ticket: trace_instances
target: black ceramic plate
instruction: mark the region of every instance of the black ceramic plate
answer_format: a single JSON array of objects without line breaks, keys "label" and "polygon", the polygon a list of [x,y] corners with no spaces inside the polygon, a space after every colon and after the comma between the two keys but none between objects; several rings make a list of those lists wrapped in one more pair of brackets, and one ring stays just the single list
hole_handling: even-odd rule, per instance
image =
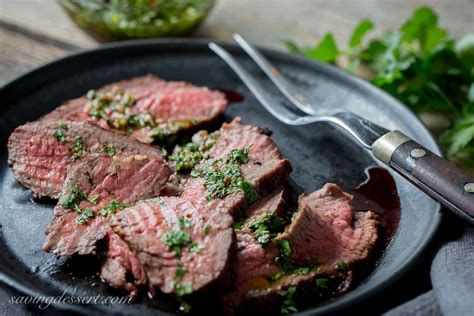
[{"label": "black ceramic plate", "polygon": [[[94,276],[98,268],[93,260],[77,261],[63,258],[58,260],[52,255],[41,250],[45,228],[52,214],[53,204],[32,202],[30,192],[15,182],[7,165],[6,140],[16,126],[35,119],[48,112],[65,100],[82,95],[89,89],[119,80],[151,73],[168,80],[185,80],[197,85],[237,91],[245,96],[244,102],[232,104],[225,114],[227,120],[240,115],[244,122],[270,128],[279,147],[293,165],[292,181],[306,191],[312,191],[329,181],[339,183],[345,188],[352,188],[364,179],[364,168],[377,163],[373,157],[345,135],[326,123],[300,127],[285,126],[267,113],[230,69],[209,50],[205,40],[145,40],[119,43],[76,54],[42,66],[10,82],[0,90],[0,131],[1,153],[0,180],[1,195],[0,208],[0,280],[27,294],[60,295],[64,290],[73,295],[118,295]],[[349,109],[388,128],[399,129],[437,153],[439,149],[427,130],[413,114],[394,99],[363,81],[333,67],[284,53],[263,49],[263,53],[294,83],[302,87],[314,104],[321,107]],[[341,312],[369,298],[398,279],[416,263],[434,235],[441,218],[439,205],[399,177],[394,174],[401,202],[401,219],[397,233],[373,272],[357,287],[344,296],[311,309],[306,312]],[[59,307],[91,312],[99,310],[111,313],[142,314],[159,313],[168,306],[159,300],[149,300],[145,297],[133,305],[92,306],[64,305]],[[269,88],[274,89],[237,46],[223,44],[252,74],[266,82]]]}]

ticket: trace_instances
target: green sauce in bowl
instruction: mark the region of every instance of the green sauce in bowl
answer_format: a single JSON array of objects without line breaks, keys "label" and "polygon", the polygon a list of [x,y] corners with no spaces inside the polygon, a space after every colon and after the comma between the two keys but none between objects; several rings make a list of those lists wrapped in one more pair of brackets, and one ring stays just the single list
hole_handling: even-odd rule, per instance
[{"label": "green sauce in bowl", "polygon": [[195,28],[206,16],[214,4],[214,0],[59,0],[60,4],[75,22],[77,24],[96,38],[108,40],[113,40],[183,35]]}]

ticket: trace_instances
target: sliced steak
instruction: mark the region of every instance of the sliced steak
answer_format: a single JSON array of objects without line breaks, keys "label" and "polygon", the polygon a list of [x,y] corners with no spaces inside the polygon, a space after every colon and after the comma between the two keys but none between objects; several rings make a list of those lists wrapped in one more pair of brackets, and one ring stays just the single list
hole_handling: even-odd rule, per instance
[{"label": "sliced steak", "polygon": [[161,197],[139,203],[115,215],[111,220],[111,225],[114,231],[127,242],[146,271],[151,292],[158,287],[162,292],[183,295],[202,289],[221,276],[227,267],[230,249],[233,241],[232,220],[231,216],[224,210],[205,208],[197,208],[192,201],[188,201],[178,197]]},{"label": "sliced steak", "polygon": [[305,306],[305,298],[311,298],[312,303],[338,295],[348,290],[351,284],[353,272],[357,265],[367,261],[377,242],[379,223],[374,212],[355,212],[350,205],[352,197],[340,189],[337,185],[329,183],[318,191],[300,196],[298,204],[298,211],[294,216],[291,224],[275,239],[277,243],[287,240],[286,255],[281,249],[275,250],[276,244],[260,248],[246,235],[240,244],[246,248],[238,253],[251,253],[259,263],[259,270],[252,266],[241,264],[242,270],[237,275],[246,282],[237,282],[241,285],[236,291],[225,296],[226,314],[256,312],[255,307],[259,305],[258,312],[271,314],[280,312],[280,306],[284,307],[285,295],[292,292],[300,306]]},{"label": "sliced steak", "polygon": [[288,216],[288,209],[290,206],[291,193],[289,189],[285,186],[277,189],[258,200],[258,201],[246,210],[244,215],[245,221],[244,227],[254,222],[260,220],[264,218],[270,214],[275,214],[285,220]]},{"label": "sliced steak", "polygon": [[123,289],[128,292],[133,297],[137,296],[138,287],[146,284],[147,279],[145,271],[134,254],[126,243],[116,234],[110,230],[107,234],[104,240],[105,244],[105,259],[101,267],[100,276],[102,280],[114,288]]},{"label": "sliced steak", "polygon": [[[123,208],[122,204],[129,205],[141,200],[151,198],[159,195],[169,176],[167,166],[163,164],[161,158],[157,159],[139,155],[127,156],[117,155],[113,157],[105,154],[91,155],[70,165],[64,185],[61,198],[55,209],[53,218],[46,231],[46,238],[43,248],[58,255],[71,255],[76,253],[83,255],[95,252],[97,241],[104,238],[109,228],[107,216]],[[86,208],[89,212],[87,216]]]},{"label": "sliced steak", "polygon": [[210,150],[209,155],[213,158],[220,158],[232,150],[238,148],[238,149],[250,147],[252,148],[248,156],[255,161],[262,162],[268,160],[278,160],[282,159],[282,155],[272,138],[268,136],[266,131],[259,127],[252,125],[243,125],[239,116],[229,123],[224,123],[217,133],[219,137],[214,146]]},{"label": "sliced steak", "polygon": [[279,271],[274,259],[280,254],[277,248],[270,240],[270,236],[283,231],[288,205],[289,193],[286,188],[280,189],[264,197],[259,201],[250,207],[240,228],[235,229],[237,244],[237,254],[234,266],[234,277],[238,288],[243,289],[248,287],[247,283],[258,282],[258,278],[264,278],[272,276]]},{"label": "sliced steak", "polygon": [[376,244],[379,224],[378,216],[371,211],[358,213],[354,213],[353,209],[350,203],[352,196],[344,192],[336,184],[328,183],[321,189],[309,194],[303,194],[299,199],[299,211],[286,232],[279,238],[289,240],[292,249],[291,258],[294,262],[301,264],[316,263],[320,264],[333,265],[340,261],[344,261],[351,265],[366,260]]},{"label": "sliced steak", "polygon": [[[152,75],[145,75],[147,76],[137,77],[127,80],[120,81],[112,84],[107,85],[97,90],[103,92],[109,91],[115,88],[119,88],[133,95],[136,100],[140,100],[148,97],[155,91],[166,85],[166,82]],[[92,118],[84,111],[84,107],[88,100],[87,96],[81,96],[81,97],[63,102],[65,103],[51,112],[40,118],[40,120],[51,121],[84,121],[89,120],[94,123],[98,123],[98,121]],[[109,125],[105,124],[102,127]]]},{"label": "sliced steak", "polygon": [[126,136],[99,128],[86,122],[42,122],[28,123],[17,128],[8,140],[8,163],[17,181],[26,187],[32,190],[36,197],[45,197],[58,198],[69,166],[75,159],[93,153],[106,151],[110,153],[125,153],[146,155],[153,158],[162,165],[162,177],[169,176],[171,172],[162,156],[159,148],[147,145],[133,140]]},{"label": "sliced steak", "polygon": [[[197,177],[189,179],[184,187],[184,191],[181,197],[165,197],[143,202],[124,210],[112,218],[112,227],[130,246],[147,272],[150,288],[158,288],[165,293],[185,294],[199,290],[216,280],[225,272],[233,239],[231,214],[249,204],[244,193],[239,190],[222,197],[210,199],[204,178]],[[244,179],[252,184],[257,192],[261,194],[281,186],[285,178],[292,171],[288,160],[282,159],[274,142],[257,127],[241,125],[239,118],[225,125],[217,132],[218,136],[214,147],[209,152],[209,159],[202,161],[198,168],[221,158],[228,159],[233,150],[250,147],[249,138],[253,145],[248,153],[248,161],[239,166]],[[176,248],[166,242],[166,236],[171,233],[188,237],[177,255]],[[193,242],[203,246],[201,254],[191,251],[189,247]],[[179,219],[188,219],[193,223],[191,227],[183,227]],[[240,133],[242,138],[241,144],[236,141],[236,133]],[[280,203],[274,203],[276,207]],[[206,226],[209,230],[206,234]]]},{"label": "sliced steak", "polygon": [[[250,182],[260,195],[264,195],[281,186],[291,171],[291,166],[288,160],[283,158],[276,145],[272,139],[261,129],[255,126],[241,124],[241,120],[239,116],[230,123],[224,123],[222,127],[216,133],[218,137],[214,145],[208,152],[210,160],[215,160],[220,159],[229,154],[232,150],[239,149],[250,148],[248,155],[249,161],[240,166],[241,172],[244,179]],[[239,191],[222,199],[208,200],[206,184],[202,178],[191,178],[184,187],[183,198],[204,204],[208,207],[217,208],[226,207],[232,216],[240,217],[249,203],[245,197],[244,193]],[[208,161],[204,160],[198,166],[204,166]]]},{"label": "sliced steak", "polygon": [[[87,121],[105,128],[118,130],[130,134],[135,138],[145,142],[150,143],[155,140],[162,142],[179,131],[202,125],[216,119],[225,111],[227,104],[224,94],[217,91],[212,91],[204,87],[197,87],[189,83],[178,81],[166,82],[152,75],[148,75],[107,85],[95,92],[67,102],[42,118],[44,120],[62,120]],[[93,105],[94,100],[98,100],[100,104]]]}]

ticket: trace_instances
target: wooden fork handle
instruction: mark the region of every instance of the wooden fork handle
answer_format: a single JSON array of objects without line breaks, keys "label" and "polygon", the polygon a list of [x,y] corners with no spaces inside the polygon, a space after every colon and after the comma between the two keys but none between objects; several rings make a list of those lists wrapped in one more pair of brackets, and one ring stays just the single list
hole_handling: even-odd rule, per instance
[{"label": "wooden fork handle", "polygon": [[411,139],[399,131],[391,131],[376,140],[372,146],[372,150],[375,156],[434,199],[452,211],[472,224],[474,224],[474,177],[463,172],[453,164],[435,154],[426,148]]}]

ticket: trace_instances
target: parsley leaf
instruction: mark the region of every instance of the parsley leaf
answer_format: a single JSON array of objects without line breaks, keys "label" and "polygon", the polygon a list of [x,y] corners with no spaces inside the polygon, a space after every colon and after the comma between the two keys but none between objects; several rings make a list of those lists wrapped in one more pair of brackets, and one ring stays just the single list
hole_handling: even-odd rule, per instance
[{"label": "parsley leaf", "polygon": [[180,257],[182,252],[182,248],[186,246],[191,243],[191,238],[189,233],[184,231],[178,230],[167,230],[169,231],[165,231],[162,237],[163,242],[172,249],[175,253],[176,257]]},{"label": "parsley leaf", "polygon": [[117,200],[114,199],[109,202],[109,204],[105,208],[100,211],[99,210],[99,215],[105,217],[111,214],[115,214],[116,212],[121,210],[127,207],[127,205]]},{"label": "parsley leaf", "polygon": [[[439,139],[449,159],[464,165],[474,167],[474,94],[474,34],[468,34],[459,40],[449,39],[446,31],[438,23],[438,16],[430,7],[422,6],[414,11],[398,30],[393,30],[364,44],[364,37],[373,27],[372,21],[364,20],[359,23],[353,32],[346,50],[338,50],[331,34],[327,34],[314,49],[302,48],[289,40],[284,43],[291,52],[324,62],[333,63],[345,57],[349,60],[347,70],[357,72],[360,64],[371,71],[369,75],[365,70],[365,78],[394,97],[417,113],[431,113],[444,116],[445,120],[450,124],[441,135]],[[439,134],[439,130],[434,131]]]},{"label": "parsley leaf", "polygon": [[371,21],[367,20],[363,20],[357,25],[352,34],[349,43],[349,47],[352,48],[358,47],[361,44],[364,37],[367,33],[368,32],[373,29],[374,25]]},{"label": "parsley leaf", "polygon": [[332,34],[326,34],[320,43],[313,49],[306,51],[305,54],[306,56],[323,62],[334,63],[339,54],[334,38]]}]

